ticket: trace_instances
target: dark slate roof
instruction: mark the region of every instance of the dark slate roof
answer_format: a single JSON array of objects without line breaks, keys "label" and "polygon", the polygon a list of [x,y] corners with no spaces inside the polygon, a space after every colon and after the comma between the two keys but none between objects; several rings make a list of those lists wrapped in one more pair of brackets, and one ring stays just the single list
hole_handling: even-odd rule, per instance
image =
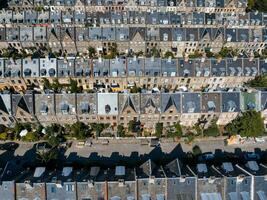
[{"label": "dark slate roof", "polygon": [[239,112],[240,110],[240,93],[238,92],[223,92],[222,95],[222,112]]},{"label": "dark slate roof", "polygon": [[176,108],[177,112],[180,112],[181,108],[180,110],[180,105],[181,101],[180,98],[180,94],[178,93],[173,94],[167,93],[163,93],[161,96],[161,100],[162,112],[164,112],[168,111],[168,109],[172,106],[174,106]]},{"label": "dark slate roof", "polygon": [[201,97],[200,93],[183,93],[182,96],[182,109],[183,113],[200,113],[200,106],[201,102],[200,95]]},{"label": "dark slate roof", "polygon": [[34,113],[34,109],[33,102],[34,104],[33,98],[33,94],[27,94],[23,95],[23,96],[19,94],[14,94],[16,95],[12,95],[12,105],[14,113],[16,113],[17,108],[19,107],[25,111],[26,112],[30,114],[33,114]]},{"label": "dark slate roof", "polygon": [[126,100],[123,107],[122,111],[124,111],[127,107],[131,107],[136,113],[137,111],[137,109],[136,109],[134,104],[132,100],[130,95],[129,95]]},{"label": "dark slate roof", "polygon": [[9,114],[8,108],[7,108],[5,103],[1,95],[0,98],[0,110],[8,114]]}]

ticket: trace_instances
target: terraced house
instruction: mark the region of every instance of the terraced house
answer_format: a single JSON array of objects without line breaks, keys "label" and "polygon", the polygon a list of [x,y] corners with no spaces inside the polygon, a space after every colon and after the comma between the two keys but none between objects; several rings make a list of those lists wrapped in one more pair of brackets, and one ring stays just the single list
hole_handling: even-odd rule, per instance
[{"label": "terraced house", "polygon": [[116,43],[118,52],[125,54],[136,52],[149,53],[151,49],[156,48],[163,53],[171,50],[176,56],[181,56],[185,53],[190,54],[194,53],[196,50],[202,52],[208,51],[217,52],[223,47],[233,47],[239,50],[240,52],[245,51],[249,53],[261,53],[266,45],[266,17],[264,13],[256,12],[252,12],[246,13],[247,0],[175,0],[171,1],[167,0],[148,1],[146,0],[134,1],[130,0],[112,1],[70,0],[66,1],[62,0],[36,1],[37,0],[22,1],[10,0],[8,8],[0,11],[0,46],[4,48],[11,47],[17,48],[18,50],[39,47],[44,47],[49,48],[54,51],[60,51],[67,54],[88,53],[88,45],[96,48],[99,53],[104,53],[109,50],[111,45]]},{"label": "terraced house", "polygon": [[16,59],[16,60],[4,58],[0,59],[0,85],[2,89],[11,87],[18,91],[24,91],[27,87],[33,85],[37,87],[43,84],[43,79],[45,78],[52,83],[57,78],[61,84],[68,84],[71,79],[77,80],[79,86],[82,86],[85,90],[97,88],[101,88],[105,89],[112,88],[113,93],[135,86],[150,89],[157,87],[162,87],[172,89],[183,87],[193,90],[200,90],[205,87],[213,89],[239,87],[244,83],[260,75],[265,75],[267,71],[267,62],[265,59],[253,58],[227,58],[223,59],[207,58],[186,59],[184,58],[160,58],[152,57],[148,58],[140,57],[117,57],[113,59],[105,59],[101,57],[97,59],[86,59],[82,57],[52,58],[47,57],[43,58],[34,58]]},{"label": "terraced house", "polygon": [[87,168],[75,168],[67,166],[58,169],[52,170],[45,167],[40,167],[25,169],[15,164],[11,161],[7,163],[3,170],[1,170],[1,182],[0,193],[2,198],[7,199],[39,199],[43,200],[48,199],[70,199],[74,200],[83,199],[125,199],[129,200],[136,199],[140,199],[144,200],[149,199],[192,200],[219,199],[223,200],[246,199],[254,199],[261,200],[266,199],[266,174],[267,166],[263,163],[249,160],[243,164],[228,162],[224,162],[214,165],[199,163],[195,165],[188,165],[177,158],[166,164],[158,165],[149,159],[140,165],[129,167],[118,165],[109,168],[105,168],[97,166],[91,166]]},{"label": "terraced house", "polygon": [[190,127],[197,123],[199,119],[204,119],[208,120],[217,119],[217,124],[221,125],[225,125],[232,121],[239,113],[251,110],[260,111],[266,123],[266,101],[267,93],[264,91],[253,91],[249,92],[235,91],[199,92],[152,93],[73,93],[57,94],[51,93],[41,94],[28,91],[26,94],[1,94],[0,108],[2,113],[1,118],[1,122],[6,125],[11,126],[16,122],[39,122],[45,126],[53,123],[70,124],[80,121],[87,124],[101,122],[109,123],[114,130],[119,124],[125,127],[132,121],[140,121],[143,128],[148,129],[153,129],[158,122],[162,123],[166,127],[173,125],[179,121],[181,125]]}]

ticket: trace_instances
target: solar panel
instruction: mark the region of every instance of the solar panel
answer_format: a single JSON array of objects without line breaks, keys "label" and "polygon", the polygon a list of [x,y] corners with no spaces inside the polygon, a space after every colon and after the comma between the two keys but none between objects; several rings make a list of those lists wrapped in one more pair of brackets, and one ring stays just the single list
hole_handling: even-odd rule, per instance
[{"label": "solar panel", "polygon": [[116,166],[115,173],[116,176],[124,176],[125,174],[125,166]]},{"label": "solar panel", "polygon": [[256,161],[248,161],[247,163],[247,167],[248,167],[253,171],[258,171],[259,169],[259,167]]},{"label": "solar panel", "polygon": [[222,200],[221,194],[219,193],[201,193],[201,200]]},{"label": "solar panel", "polygon": [[206,164],[202,163],[198,164],[197,165],[197,171],[200,173],[207,173],[208,171]]},{"label": "solar panel", "polygon": [[150,200],[150,195],[148,194],[143,194],[141,195],[142,199],[143,200]]},{"label": "solar panel", "polygon": [[164,200],[165,198],[164,199],[164,194],[157,194],[156,196],[156,200]]},{"label": "solar panel", "polygon": [[45,167],[37,167],[35,170],[35,171],[33,176],[36,177],[40,177],[45,171]]},{"label": "solar panel", "polygon": [[238,197],[237,192],[233,192],[229,193],[230,200],[238,200]]},{"label": "solar panel", "polygon": [[250,200],[251,199],[249,193],[250,192],[240,192],[242,199],[243,200]]},{"label": "solar panel", "polygon": [[260,200],[267,200],[267,197],[264,191],[258,191],[256,192],[259,197]]},{"label": "solar panel", "polygon": [[113,196],[115,197],[112,197],[109,199],[114,200],[121,200],[121,198],[117,196]]},{"label": "solar panel", "polygon": [[232,163],[228,162],[224,162],[223,165],[223,169],[227,172],[233,172],[234,170]]},{"label": "solar panel", "polygon": [[90,172],[90,176],[97,176],[100,170],[100,168],[98,167],[91,167]]},{"label": "solar panel", "polygon": [[64,175],[65,177],[70,175],[72,171],[72,167],[64,167],[62,173],[63,177]]}]

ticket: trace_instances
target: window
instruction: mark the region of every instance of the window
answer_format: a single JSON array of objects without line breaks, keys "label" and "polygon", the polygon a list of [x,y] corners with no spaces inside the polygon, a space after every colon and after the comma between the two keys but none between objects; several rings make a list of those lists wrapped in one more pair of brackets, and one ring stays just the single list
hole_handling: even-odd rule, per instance
[{"label": "window", "polygon": [[51,187],[51,193],[56,193],[56,188],[55,187]]},{"label": "window", "polygon": [[74,190],[74,185],[72,184],[67,184],[66,187],[66,191],[69,192],[73,192]]}]

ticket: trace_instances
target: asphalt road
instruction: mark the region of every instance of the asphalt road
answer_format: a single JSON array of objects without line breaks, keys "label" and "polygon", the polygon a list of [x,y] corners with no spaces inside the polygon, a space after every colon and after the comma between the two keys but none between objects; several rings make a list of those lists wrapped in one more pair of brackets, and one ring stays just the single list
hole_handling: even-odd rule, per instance
[{"label": "asphalt road", "polygon": [[[92,146],[86,146],[80,147],[77,145],[77,141],[73,141],[71,147],[66,150],[65,155],[67,158],[71,154],[75,154],[81,157],[89,157],[91,153],[97,154],[100,156],[108,157],[115,153],[124,156],[130,156],[134,151],[140,155],[148,154],[154,150],[154,147],[150,147],[149,145],[143,145],[139,142],[128,142],[126,139],[121,141],[116,141],[115,143],[111,142],[109,144],[95,143],[93,142]],[[267,150],[267,141],[263,143],[255,143],[225,146],[223,139],[216,139],[210,140],[204,140],[196,141],[189,145],[184,143],[172,142],[167,143],[163,142],[160,143],[160,148],[163,153],[170,153],[178,149],[181,151],[186,152],[191,151],[193,146],[197,145],[201,148],[202,152],[214,152],[219,149],[220,150],[230,152],[235,152],[237,148],[243,151],[248,151],[252,152],[257,148],[263,151]],[[14,155],[22,156],[33,147],[34,143],[29,143],[19,142],[19,146],[14,153]],[[4,151],[0,150],[1,155]]]}]

